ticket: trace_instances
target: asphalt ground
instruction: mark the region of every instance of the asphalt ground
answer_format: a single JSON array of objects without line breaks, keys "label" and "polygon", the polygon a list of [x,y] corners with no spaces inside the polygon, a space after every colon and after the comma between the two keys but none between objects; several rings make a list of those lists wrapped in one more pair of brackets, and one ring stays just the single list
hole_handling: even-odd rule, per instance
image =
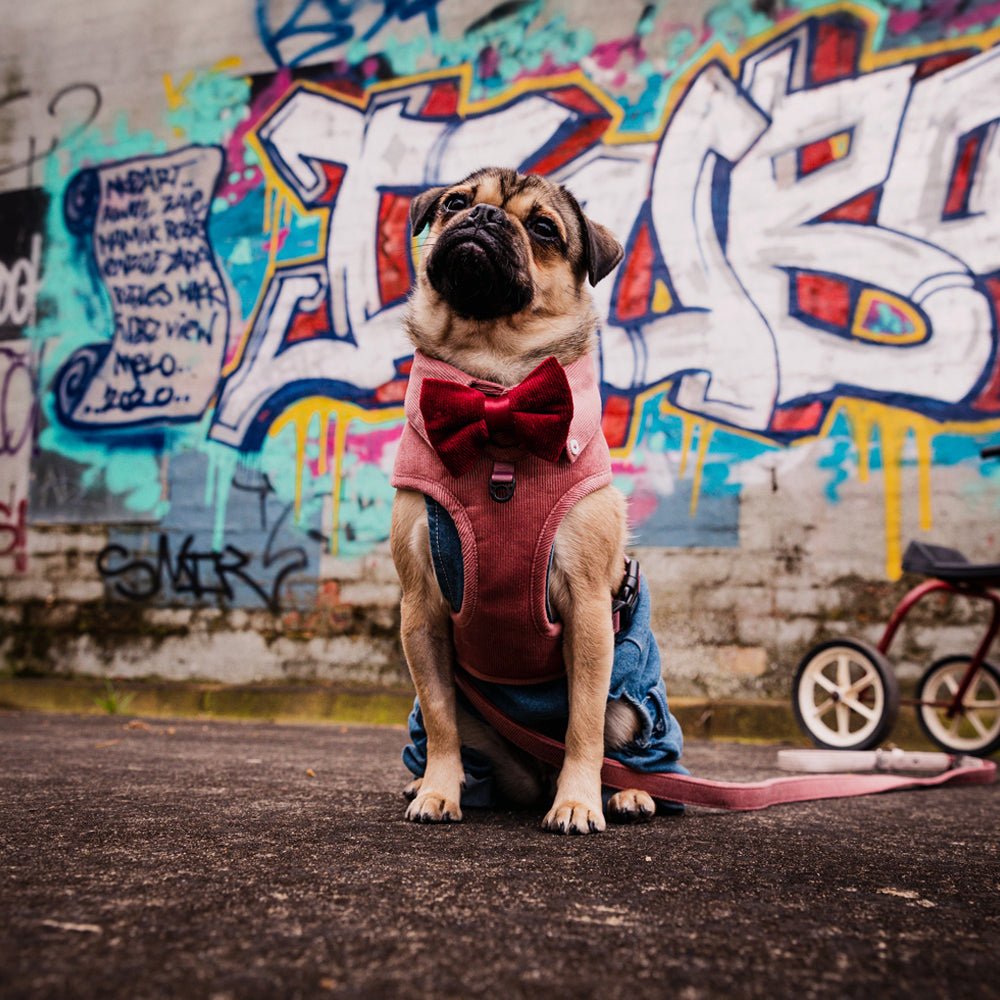
[{"label": "asphalt ground", "polygon": [[[467,811],[464,822],[435,828],[403,821],[401,728],[274,725],[3,713],[0,727],[0,997],[204,997],[219,1000],[265,997],[1000,997],[1000,786],[944,789],[784,806],[748,815],[699,810],[581,838],[542,833],[541,812]],[[694,774],[747,781],[774,774],[775,747],[692,742],[684,758]]]}]

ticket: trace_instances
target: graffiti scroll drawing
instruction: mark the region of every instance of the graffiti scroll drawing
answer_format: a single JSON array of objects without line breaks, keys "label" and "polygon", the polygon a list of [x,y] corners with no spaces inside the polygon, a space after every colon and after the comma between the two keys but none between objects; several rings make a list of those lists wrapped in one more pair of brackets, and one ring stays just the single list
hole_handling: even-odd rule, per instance
[{"label": "graffiti scroll drawing", "polygon": [[57,376],[56,404],[63,422],[77,427],[120,427],[156,421],[191,420],[201,416],[215,389],[229,334],[229,311],[226,288],[208,241],[206,224],[215,184],[222,167],[222,152],[219,148],[190,146],[167,155],[136,159],[78,173],[67,190],[64,209],[67,227],[92,252],[99,277],[110,300],[114,330],[112,342],[85,346],[73,354]]}]

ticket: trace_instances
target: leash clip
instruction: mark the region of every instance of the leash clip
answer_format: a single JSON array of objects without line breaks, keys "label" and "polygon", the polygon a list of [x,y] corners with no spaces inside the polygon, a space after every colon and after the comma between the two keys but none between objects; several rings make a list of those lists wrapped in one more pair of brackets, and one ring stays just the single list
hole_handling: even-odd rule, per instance
[{"label": "leash clip", "polygon": [[503,503],[507,502],[513,497],[516,485],[516,480],[514,474],[514,464],[505,462],[494,462],[489,484],[489,493],[494,502]]},{"label": "leash clip", "polygon": [[639,563],[635,558],[629,558],[626,563],[625,576],[619,589],[612,602],[612,616],[614,632],[618,634],[628,631],[637,605],[640,591],[639,572]]}]

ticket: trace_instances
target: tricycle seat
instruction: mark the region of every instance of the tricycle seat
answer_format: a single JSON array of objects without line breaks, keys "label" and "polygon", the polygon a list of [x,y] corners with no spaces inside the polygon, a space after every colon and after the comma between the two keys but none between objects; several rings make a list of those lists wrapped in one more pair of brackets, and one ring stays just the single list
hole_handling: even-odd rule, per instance
[{"label": "tricycle seat", "polygon": [[906,571],[943,580],[951,583],[983,588],[988,587],[1000,587],[1000,564],[982,564],[970,563],[962,553],[953,549],[921,542],[911,541],[903,555],[902,568]]}]

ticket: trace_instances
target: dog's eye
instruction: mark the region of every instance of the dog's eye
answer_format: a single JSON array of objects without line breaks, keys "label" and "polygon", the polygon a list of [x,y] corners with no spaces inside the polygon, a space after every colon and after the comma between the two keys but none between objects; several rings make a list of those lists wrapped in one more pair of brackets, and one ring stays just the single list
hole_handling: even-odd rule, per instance
[{"label": "dog's eye", "polygon": [[537,216],[528,221],[528,228],[532,234],[544,240],[558,240],[560,236],[559,229],[553,221],[543,216]]},{"label": "dog's eye", "polygon": [[469,199],[468,195],[461,193],[453,193],[446,197],[443,203],[444,210],[448,212],[457,212],[467,207],[469,203]]}]

